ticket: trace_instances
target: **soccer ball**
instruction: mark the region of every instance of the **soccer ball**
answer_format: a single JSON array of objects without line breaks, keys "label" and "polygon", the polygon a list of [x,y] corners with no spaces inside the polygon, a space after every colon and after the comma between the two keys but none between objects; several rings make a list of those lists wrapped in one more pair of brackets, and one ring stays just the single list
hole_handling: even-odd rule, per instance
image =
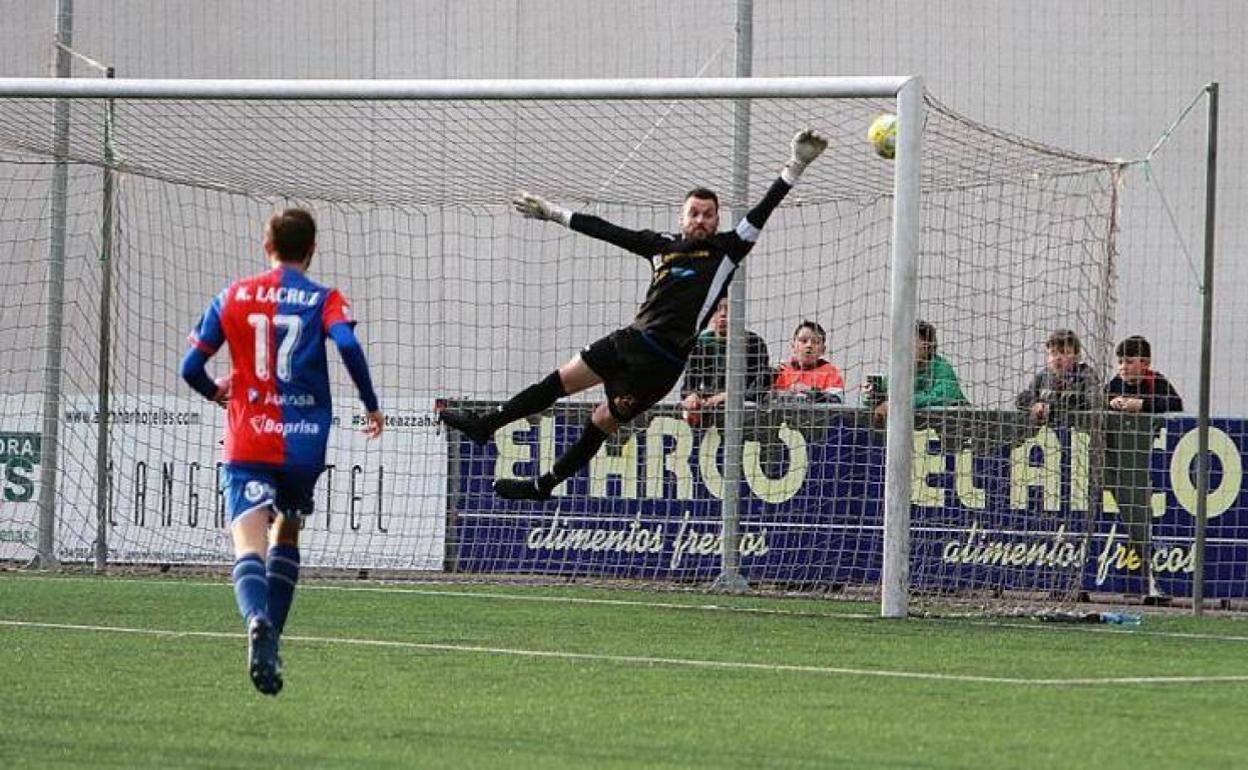
[{"label": "soccer ball", "polygon": [[896,150],[897,117],[891,113],[883,113],[875,118],[868,129],[867,136],[875,151],[881,157],[887,159],[894,159]]}]

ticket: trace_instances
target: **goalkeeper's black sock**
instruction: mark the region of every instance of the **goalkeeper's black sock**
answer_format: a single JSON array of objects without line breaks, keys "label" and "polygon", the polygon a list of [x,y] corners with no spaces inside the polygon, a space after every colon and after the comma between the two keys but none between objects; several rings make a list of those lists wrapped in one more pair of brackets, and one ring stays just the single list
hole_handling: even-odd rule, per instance
[{"label": "goalkeeper's black sock", "polygon": [[493,481],[493,489],[496,496],[502,499],[513,500],[544,501],[551,499],[551,492],[542,490],[538,485],[538,481],[531,479],[524,479],[504,478]]},{"label": "goalkeeper's black sock", "polygon": [[530,386],[516,395],[499,407],[496,411],[489,413],[483,417],[483,422],[491,434],[510,422],[542,411],[567,394],[564,388],[558,371],[554,371],[544,379]]},{"label": "goalkeeper's black sock", "polygon": [[594,424],[592,418],[587,421],[583,432],[576,442],[563,453],[556,461],[551,472],[545,474],[537,480],[538,487],[548,492],[560,483],[574,474],[582,467],[588,463],[599,450],[608,437],[607,433]]}]

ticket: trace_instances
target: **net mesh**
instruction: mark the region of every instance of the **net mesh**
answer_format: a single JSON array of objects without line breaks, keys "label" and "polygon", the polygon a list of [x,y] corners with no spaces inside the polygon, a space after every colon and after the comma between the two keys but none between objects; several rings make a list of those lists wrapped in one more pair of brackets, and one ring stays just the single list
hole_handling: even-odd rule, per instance
[{"label": "net mesh", "polygon": [[[726,228],[771,184],[797,127],[815,126],[832,142],[771,219],[747,264],[745,323],[768,346],[767,371],[789,360],[794,326],[808,318],[826,329],[826,356],[845,380],[843,404],[827,404],[771,389],[746,403],[741,528],[742,571],[750,581],[806,589],[877,585],[881,553],[884,433],[863,383],[886,370],[893,163],[874,155],[863,134],[891,100],[752,100],[745,195],[734,196],[732,101],[120,101],[116,102],[117,225],[111,262],[99,259],[104,101],[78,99],[72,106],[59,487],[37,490],[37,458],[18,468],[32,497],[0,512],[8,558],[30,552],[37,495],[56,495],[58,556],[86,559],[94,538],[101,271],[112,268],[109,548],[114,562],[228,562],[228,532],[216,486],[223,413],[192,394],[175,374],[187,333],[213,295],[232,280],[264,269],[260,231],[271,210],[296,203],[314,210],[321,230],[312,276],[351,297],[389,427],[380,443],[354,433],[361,412],[344,369],[332,366],[338,426],[303,543],[307,565],[702,581],[717,575],[724,447],[723,414],[691,425],[679,404],[681,389],[625,429],[546,507],[505,502],[490,494],[491,479],[543,471],[574,438],[600,392],[590,392],[528,422],[514,423],[482,449],[435,426],[434,399],[487,408],[547,374],[585,345],[630,321],[650,278],[648,263],[563,228],[520,218],[505,203],[520,188],[631,228],[674,231],[677,204],[695,184],[720,192]],[[966,402],[922,404],[916,420],[912,574],[915,588],[940,593],[1036,592],[1068,597],[1079,589],[1112,442],[1103,418],[1072,418],[1039,425],[1014,402],[1044,362],[1044,340],[1054,329],[1072,329],[1097,372],[1108,367],[1115,188],[1113,166],[981,127],[929,98],[924,129],[923,202],[918,315],[936,329],[938,354],[955,370]],[[0,107],[0,231],[15,307],[0,322],[4,423],[37,435],[43,400],[53,102],[7,99]]]}]

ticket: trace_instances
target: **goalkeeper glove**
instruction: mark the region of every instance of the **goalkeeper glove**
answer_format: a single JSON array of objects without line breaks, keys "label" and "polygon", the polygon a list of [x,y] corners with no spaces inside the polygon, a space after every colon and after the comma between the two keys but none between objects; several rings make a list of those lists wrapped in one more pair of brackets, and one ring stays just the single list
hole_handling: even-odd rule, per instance
[{"label": "goalkeeper glove", "polygon": [[805,129],[795,134],[790,144],[790,155],[780,175],[790,185],[794,185],[807,166],[817,158],[828,146],[828,139],[812,129]]},{"label": "goalkeeper glove", "polygon": [[570,222],[571,212],[547,201],[543,198],[521,190],[512,200],[513,207],[520,213],[527,218],[549,221],[555,221],[567,227]]}]

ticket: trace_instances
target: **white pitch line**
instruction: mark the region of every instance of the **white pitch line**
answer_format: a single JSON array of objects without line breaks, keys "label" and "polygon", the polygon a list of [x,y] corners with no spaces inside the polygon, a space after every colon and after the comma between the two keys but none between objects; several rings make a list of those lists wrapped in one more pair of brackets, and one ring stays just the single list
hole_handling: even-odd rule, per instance
[{"label": "white pitch line", "polygon": [[878,619],[877,613],[823,612],[737,606],[709,603],[684,603],[581,597],[529,595],[482,591],[481,592],[417,589],[394,586],[358,586],[318,585],[309,587],[313,590],[402,594],[407,593],[424,596],[446,596],[458,598],[497,599],[512,601],[542,602],[562,604],[575,604],[684,610],[788,616],[798,616],[857,619]]},{"label": "white pitch line", "polygon": [[[1248,675],[1236,675],[1076,678],[1026,678],[840,667],[656,657],[558,651],[369,639],[291,635],[288,640],[310,643],[457,653],[469,653],[547,659],[709,669],[850,676],[909,680],[1037,686],[1090,686],[1144,684],[1248,683]],[[173,630],[38,622],[0,619],[0,626],[158,636],[242,640],[246,635],[239,633]]]},{"label": "white pitch line", "polygon": [[[829,612],[729,605],[703,602],[698,603],[666,602],[584,597],[518,594],[493,591],[440,590],[415,588],[411,585],[449,585],[439,581],[410,581],[410,586],[389,584],[356,586],[337,584],[300,583],[299,591],[367,593],[498,600],[543,603],[611,606],[787,616],[858,619],[879,619],[878,613]],[[105,577],[107,578],[32,575],[19,577],[15,579],[46,582],[90,582],[101,579],[114,582],[149,585],[173,585],[218,588],[230,588],[228,580],[215,581]],[[533,585],[534,590],[550,586]]]},{"label": "white pitch line", "polygon": [[[576,604],[594,606],[611,606],[763,615],[767,616],[882,621],[878,613],[832,612],[727,605],[723,604],[666,602],[584,597],[518,594],[487,591],[467,591],[423,589],[402,585],[351,586],[338,584],[322,585],[302,582],[299,591],[354,592],[562,604]],[[1020,618],[1016,621],[965,616],[916,616],[908,618],[908,622],[960,624],[1009,629],[1058,633],[1089,633],[1201,641],[1233,642],[1240,643],[1248,642],[1248,636],[1176,631],[1157,631],[1131,627],[1106,626],[1097,624],[1025,622],[1027,618]],[[8,578],[42,582],[92,582],[100,580],[145,585],[204,587],[218,589],[230,588],[228,581],[204,581],[200,580],[24,575]],[[448,585],[440,580],[404,581],[413,584]],[[832,601],[852,602],[851,598]],[[534,585],[535,589],[550,587]]]}]

